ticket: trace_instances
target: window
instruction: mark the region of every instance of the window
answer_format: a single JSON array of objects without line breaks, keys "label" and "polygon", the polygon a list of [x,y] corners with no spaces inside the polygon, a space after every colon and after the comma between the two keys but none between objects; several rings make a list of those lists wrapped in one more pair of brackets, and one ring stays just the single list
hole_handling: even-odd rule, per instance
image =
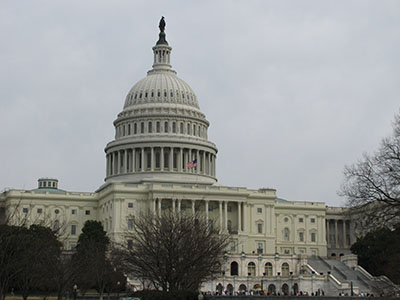
[{"label": "window", "polygon": [[262,233],[262,225],[264,224],[258,223],[257,226],[257,231],[258,233]]},{"label": "window", "polygon": [[283,233],[284,239],[285,241],[289,241],[289,229],[288,228],[284,228],[284,232]]},{"label": "window", "polygon": [[158,91],[157,94],[158,97],[162,96],[161,95],[160,91]]},{"label": "window", "polygon": [[193,135],[196,135],[196,125],[193,125]]},{"label": "window", "polygon": [[55,211],[54,211],[56,215],[58,215],[60,211],[58,210],[60,209],[55,209]]},{"label": "window", "polygon": [[154,97],[154,91],[151,92],[151,97]]},{"label": "window", "polygon": [[183,130],[184,126],[183,123],[180,123],[180,133],[183,134]]},{"label": "window", "polygon": [[299,222],[302,223],[304,222],[304,219],[303,218],[299,218]]},{"label": "window", "polygon": [[238,263],[234,261],[234,262],[231,263],[231,276],[237,276],[238,274]]},{"label": "window", "polygon": [[151,167],[151,161],[152,157],[151,156],[151,152],[148,152],[147,155],[147,168],[150,169]]},{"label": "window", "polygon": [[176,122],[173,122],[172,127],[172,132],[175,133],[176,133]]},{"label": "window", "polygon": [[158,169],[160,168],[160,152],[156,152],[155,155],[155,168]]},{"label": "window", "polygon": [[23,213],[28,213],[29,209],[28,211],[28,208],[23,208]]},{"label": "window", "polygon": [[144,133],[144,122],[141,122],[141,133]]},{"label": "window", "polygon": [[229,220],[227,222],[227,228],[228,232],[231,232],[232,230],[232,222],[233,221]]},{"label": "window", "polygon": [[211,205],[208,206],[208,211],[213,211],[213,206]]},{"label": "window", "polygon": [[299,232],[299,241],[303,242],[304,240],[304,232]]},{"label": "window", "polygon": [[190,124],[187,124],[187,134],[189,134],[190,136],[191,132],[190,128],[191,128]]},{"label": "window", "polygon": [[176,152],[174,152],[173,155],[173,168],[175,168],[176,170],[177,166],[178,157]]},{"label": "window", "polygon": [[71,235],[76,235],[76,225],[71,225]]},{"label": "window", "polygon": [[158,120],[156,123],[156,132],[159,133],[160,133],[160,123]]},{"label": "window", "polygon": [[248,265],[248,276],[253,276],[251,277],[255,276],[255,264],[254,262],[250,262]]},{"label": "window", "polygon": [[316,234],[317,233],[313,232],[311,234],[311,242],[316,242]]},{"label": "window", "polygon": [[128,203],[128,208],[133,208],[133,203],[131,202]]},{"label": "window", "polygon": [[182,211],[185,210],[185,204],[181,204],[181,209]]},{"label": "window", "polygon": [[167,133],[168,133],[168,128],[169,130],[168,126],[168,122],[166,121],[164,124],[164,132]]},{"label": "window", "polygon": [[164,168],[169,168],[169,153],[168,151],[164,151]]},{"label": "window", "polygon": [[290,273],[289,272],[289,265],[287,263],[283,263],[282,266],[282,276],[284,277],[288,277]]},{"label": "window", "polygon": [[85,215],[90,215],[90,210],[86,210],[85,213]]},{"label": "window", "polygon": [[289,220],[286,216],[284,219],[284,222],[288,222]]},{"label": "window", "polygon": [[76,209],[72,209],[71,212],[72,215],[74,215],[78,212],[77,211]]},{"label": "window", "polygon": [[257,208],[257,213],[262,213],[262,208]]},{"label": "window", "polygon": [[312,218],[310,219],[311,223],[315,223],[315,218]]},{"label": "window", "polygon": [[234,241],[232,241],[230,245],[230,248],[231,252],[236,252],[236,242]]},{"label": "window", "polygon": [[263,252],[263,243],[258,243],[257,246],[257,252],[258,254],[262,254]]},{"label": "window", "polygon": [[137,123],[134,123],[134,134],[137,134]]},{"label": "window", "polygon": [[127,240],[127,245],[128,249],[132,249],[133,247],[133,241],[131,240]]},{"label": "window", "polygon": [[133,230],[133,220],[131,219],[129,219],[127,223],[128,225],[128,230]]},{"label": "window", "polygon": [[269,262],[268,261],[265,265],[265,275],[268,277],[272,277],[273,273],[273,268],[271,263]]},{"label": "window", "polygon": [[227,207],[227,212],[231,212],[232,211],[232,207],[230,206]]},{"label": "window", "polygon": [[152,122],[148,122],[148,132],[151,133],[152,133]]}]

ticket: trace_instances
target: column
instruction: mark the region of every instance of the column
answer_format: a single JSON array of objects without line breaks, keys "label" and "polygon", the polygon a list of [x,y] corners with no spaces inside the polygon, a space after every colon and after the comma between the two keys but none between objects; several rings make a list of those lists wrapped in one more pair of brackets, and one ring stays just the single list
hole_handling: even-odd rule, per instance
[{"label": "column", "polygon": [[170,147],[169,156],[169,170],[172,171],[173,171],[173,154],[174,148],[172,147]]},{"label": "column", "polygon": [[161,147],[160,158],[160,167],[161,171],[164,171],[164,147]]},{"label": "column", "polygon": [[242,218],[241,211],[241,204],[242,206],[241,202],[239,202],[237,203],[238,213],[238,233],[241,233],[242,229],[242,225],[241,218]]},{"label": "column", "polygon": [[330,231],[329,224],[330,226],[330,221],[328,218],[326,221],[326,227],[327,243],[328,247],[330,247]]},{"label": "column", "polygon": [[346,220],[343,220],[343,248],[346,248],[347,247],[347,243],[346,230]]},{"label": "column", "polygon": [[141,171],[143,172],[145,170],[144,165],[144,153],[145,155],[144,151],[144,147],[142,147],[141,150]]},{"label": "column", "polygon": [[208,226],[209,213],[208,208],[208,202],[210,201],[206,200],[205,203],[205,211],[207,226]]},{"label": "column", "polygon": [[334,220],[335,224],[335,248],[339,248],[338,237],[338,221],[336,220]]},{"label": "column", "polygon": [[219,215],[220,221],[219,219],[220,223],[220,229],[222,232],[222,224],[223,226],[222,219],[222,203],[223,202],[219,201]]},{"label": "column", "polygon": [[108,178],[109,174],[109,156],[107,153],[106,158],[106,175]]},{"label": "column", "polygon": [[128,171],[128,154],[126,148],[124,151],[124,173],[127,173]]},{"label": "column", "polygon": [[121,159],[120,155],[121,157],[120,153],[121,155],[120,151],[118,151],[116,152],[117,156],[117,161],[116,159],[117,163],[117,174],[120,174],[121,172],[120,165],[121,167]]},{"label": "column", "polygon": [[194,216],[195,214],[195,200],[191,200],[192,204],[192,212]]},{"label": "column", "polygon": [[154,147],[151,147],[151,171],[154,171],[154,161],[155,163],[154,158]]},{"label": "column", "polygon": [[181,214],[181,199],[178,199],[178,213],[180,217]]},{"label": "column", "polygon": [[162,203],[162,199],[160,199],[162,198],[158,199],[158,215],[161,216]]},{"label": "column", "polygon": [[196,173],[199,174],[200,172],[200,163],[199,150],[197,150],[196,153],[197,165],[196,169]]},{"label": "column", "polygon": [[225,229],[227,232],[228,228],[228,213],[227,215],[228,211],[228,201],[224,201],[224,208],[225,212],[224,210],[225,217],[224,215],[225,221]]},{"label": "column", "polygon": [[132,165],[132,169],[131,167],[132,172],[135,172],[136,170],[136,155],[135,148],[132,148],[132,159],[131,163]]},{"label": "column", "polygon": [[[191,153],[192,155],[191,150],[190,148],[188,151],[188,162],[191,162],[192,160]],[[192,169],[189,170],[188,168],[189,173],[190,172],[192,172]]]},{"label": "column", "polygon": [[207,175],[211,175],[211,153],[208,153],[207,165],[208,165]]},{"label": "column", "polygon": [[247,230],[247,223],[246,225],[247,219],[247,207],[245,202],[242,203],[243,207],[243,231],[246,232]]},{"label": "column", "polygon": [[172,199],[172,211],[175,215],[176,212],[175,201],[175,199]]},{"label": "column", "polygon": [[156,199],[152,199],[152,209],[154,216],[156,213]]},{"label": "column", "polygon": [[206,162],[205,164],[206,158],[205,151],[203,151],[202,167],[202,174],[205,174],[205,170]]},{"label": "column", "polygon": [[179,148],[179,157],[178,168],[179,172],[182,172],[183,170],[183,148]]},{"label": "column", "polygon": [[212,156],[214,157],[213,162],[213,177],[216,177],[216,155]]}]

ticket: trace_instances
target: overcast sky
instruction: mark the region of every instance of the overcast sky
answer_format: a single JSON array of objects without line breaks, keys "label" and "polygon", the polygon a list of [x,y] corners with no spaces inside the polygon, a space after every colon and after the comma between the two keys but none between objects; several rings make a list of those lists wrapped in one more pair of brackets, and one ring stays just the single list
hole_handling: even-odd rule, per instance
[{"label": "overcast sky", "polygon": [[0,4],[0,188],[36,188],[38,177],[57,177],[61,189],[73,191],[95,191],[103,182],[105,174],[105,144],[114,138],[113,122],[123,106],[126,94],[135,83],[146,75],[152,64],[152,49],[158,37],[158,23],[161,16],[165,16],[167,39],[172,48],[172,64],[178,75],[190,85],[197,95],[201,109],[210,121],[209,139],[218,146],[217,175],[219,184],[252,188],[268,187],[275,188],[279,197],[299,201],[321,201],[331,205],[341,205],[344,199],[336,195],[342,181],[344,165],[358,161],[363,152],[373,152],[378,146],[381,138],[390,134],[393,117],[400,109],[400,1],[147,1],[28,1],[2,0]]}]

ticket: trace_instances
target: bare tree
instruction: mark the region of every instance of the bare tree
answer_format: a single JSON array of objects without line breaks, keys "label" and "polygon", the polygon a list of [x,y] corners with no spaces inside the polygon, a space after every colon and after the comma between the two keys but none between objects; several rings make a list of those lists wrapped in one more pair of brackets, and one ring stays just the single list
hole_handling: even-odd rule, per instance
[{"label": "bare tree", "polygon": [[395,117],[393,125],[393,134],[388,137],[383,139],[379,149],[371,155],[366,154],[356,163],[350,166],[346,166],[344,171],[345,179],[339,194],[347,198],[347,204],[358,217],[363,220],[363,224],[373,226],[398,223],[400,212],[400,114]]},{"label": "bare tree", "polygon": [[230,239],[227,234],[220,233],[218,229],[208,226],[207,221],[203,216],[197,215],[176,214],[170,211],[165,211],[160,217],[149,212],[135,217],[130,217],[134,229],[125,234],[125,244],[114,251],[113,257],[119,260],[117,264],[123,266],[127,274],[131,277],[150,282],[156,288],[165,291],[191,290],[196,291],[204,280],[211,278],[221,271],[221,261]]}]

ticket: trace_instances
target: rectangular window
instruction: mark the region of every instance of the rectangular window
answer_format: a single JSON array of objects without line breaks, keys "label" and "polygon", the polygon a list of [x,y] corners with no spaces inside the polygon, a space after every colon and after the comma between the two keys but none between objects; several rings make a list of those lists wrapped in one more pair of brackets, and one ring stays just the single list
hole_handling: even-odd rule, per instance
[{"label": "rectangular window", "polygon": [[262,213],[262,208],[257,208],[257,213]]},{"label": "rectangular window", "polygon": [[236,252],[236,242],[234,241],[231,242],[231,247],[230,248],[231,252]]},{"label": "rectangular window", "polygon": [[128,222],[128,230],[133,230],[133,220],[129,219]]},{"label": "rectangular window", "polygon": [[184,132],[183,133],[184,129],[183,131],[184,126],[183,123],[180,123],[180,133],[183,134]]},{"label": "rectangular window", "polygon": [[258,224],[257,225],[257,229],[258,233],[262,233],[262,224],[260,223]]},{"label": "rectangular window", "polygon": [[305,221],[304,220],[303,218],[299,218],[299,222],[301,223]]},{"label": "rectangular window", "polygon": [[165,122],[164,125],[164,132],[167,133],[168,133],[169,129],[168,126],[168,122]]},{"label": "rectangular window", "polygon": [[72,209],[71,212],[72,215],[74,215],[78,212],[77,211],[76,209]]},{"label": "rectangular window", "polygon": [[133,241],[131,240],[127,240],[127,245],[128,249],[132,249],[133,247]]},{"label": "rectangular window", "polygon": [[148,132],[151,133],[152,133],[152,122],[149,122],[148,125]]},{"label": "rectangular window", "polygon": [[313,232],[311,234],[311,242],[316,242],[316,234],[317,233]]},{"label": "rectangular window", "polygon": [[29,209],[28,211],[28,208],[23,208],[23,213],[28,213]]},{"label": "rectangular window", "polygon": [[173,168],[176,169],[177,167],[177,161],[178,159],[177,154],[175,151],[173,154]]},{"label": "rectangular window", "polygon": [[151,161],[152,157],[151,156],[151,152],[148,152],[147,155],[147,168],[150,169],[151,167]]},{"label": "rectangular window", "polygon": [[76,235],[76,225],[71,225],[71,235]]},{"label": "rectangular window", "polygon": [[304,240],[304,232],[299,232],[299,239],[302,243]]},{"label": "rectangular window", "polygon": [[311,220],[311,223],[315,223],[315,218],[311,218],[310,222]]},{"label": "rectangular window", "polygon": [[128,203],[128,208],[133,208],[133,203],[131,202]]},{"label": "rectangular window", "polygon": [[176,122],[173,122],[172,127],[173,134],[174,133],[176,133]]},{"label": "rectangular window", "polygon": [[90,210],[86,210],[85,213],[85,215],[90,215]]},{"label": "rectangular window", "polygon": [[263,252],[263,243],[258,243],[257,246],[257,252],[258,254],[262,254]]},{"label": "rectangular window", "polygon": [[156,123],[156,132],[159,133],[160,133],[160,123],[158,120]]},{"label": "rectangular window", "polygon": [[144,133],[144,122],[141,122],[141,133]]},{"label": "rectangular window", "polygon": [[231,212],[232,211],[232,207],[231,206],[227,206],[227,212]]},{"label": "rectangular window", "polygon": [[137,123],[134,123],[134,134],[137,134]]}]

